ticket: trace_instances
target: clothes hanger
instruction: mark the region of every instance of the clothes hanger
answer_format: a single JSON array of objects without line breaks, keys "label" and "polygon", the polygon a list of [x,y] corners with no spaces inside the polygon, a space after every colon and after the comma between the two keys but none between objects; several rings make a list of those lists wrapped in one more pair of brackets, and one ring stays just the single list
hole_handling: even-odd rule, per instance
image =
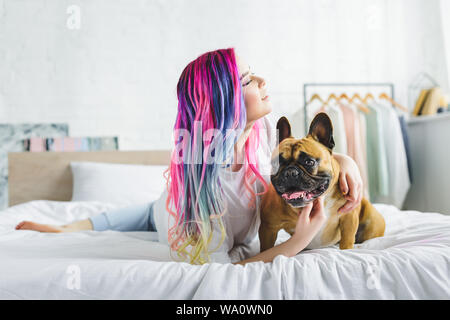
[{"label": "clothes hanger", "polygon": [[362,101],[362,100],[359,94],[357,93],[356,93],[352,96],[351,101],[355,100],[353,99],[358,99]]},{"label": "clothes hanger", "polygon": [[329,102],[333,99],[335,99],[337,103],[338,100],[339,102],[339,98],[333,93],[331,93],[328,97],[326,101],[324,101],[320,109],[321,110],[322,110],[326,107],[324,106],[332,107],[329,104]]},{"label": "clothes hanger", "polygon": [[319,111],[323,109],[327,104],[327,102],[322,99],[319,94],[314,93],[311,97],[309,101],[307,102],[306,106],[313,102],[314,100],[318,100],[323,103],[322,104],[320,108],[318,109]]},{"label": "clothes hanger", "polygon": [[331,101],[331,99],[336,99],[334,100],[339,101],[339,98],[333,93],[331,93],[328,98],[326,102],[327,102],[327,103]]},{"label": "clothes hanger", "polygon": [[350,100],[348,96],[344,93],[340,95],[339,98],[339,102],[340,100],[341,99],[346,99],[349,103],[350,101]]},{"label": "clothes hanger", "polygon": [[[354,98],[350,99],[344,92],[342,95],[341,93],[340,99],[345,99],[349,102],[347,103],[352,103],[352,99]],[[361,110],[366,113],[369,113],[370,111],[367,107],[361,106],[362,107]],[[359,109],[360,107],[360,105],[355,103],[354,103]]]},{"label": "clothes hanger", "polygon": [[319,95],[315,93],[315,94],[312,95],[310,99],[307,103],[307,105],[308,105],[314,101],[314,100],[318,100],[323,103],[325,103],[323,99],[319,96],[321,95]]},{"label": "clothes hanger", "polygon": [[367,114],[370,113],[370,109],[369,109],[365,106],[358,103],[354,102],[355,99],[359,99],[363,104],[364,102],[363,100],[358,93],[355,93],[349,101],[350,103],[354,103],[361,111]]},{"label": "clothes hanger", "polygon": [[375,99],[373,95],[370,93],[368,93],[364,98],[363,100],[362,100],[364,104],[367,104],[369,98],[370,99],[374,100]]},{"label": "clothes hanger", "polygon": [[384,92],[379,95],[379,99],[383,99],[388,101],[393,105],[399,109],[403,111],[408,113],[410,111],[407,108],[401,105],[395,101],[385,93]]}]

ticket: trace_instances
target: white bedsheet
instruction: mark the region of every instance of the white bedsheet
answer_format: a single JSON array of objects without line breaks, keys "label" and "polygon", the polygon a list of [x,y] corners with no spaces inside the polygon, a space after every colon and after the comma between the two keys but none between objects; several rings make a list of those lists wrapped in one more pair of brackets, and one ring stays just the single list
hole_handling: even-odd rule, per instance
[{"label": "white bedsheet", "polygon": [[[376,206],[386,219],[387,227],[385,237],[367,241],[354,249],[342,251],[336,247],[305,251],[293,258],[278,256],[273,263],[252,263],[245,266],[213,263],[195,267],[186,263],[171,262],[167,247],[154,241],[157,234],[146,232],[99,232],[89,231],[65,234],[51,234],[14,230],[15,225],[22,220],[31,220],[42,223],[61,224],[95,215],[103,210],[114,208],[113,204],[94,202],[74,202],[32,201],[0,211],[0,299],[7,299],[450,299],[450,217],[435,213],[423,213],[412,211],[400,211],[394,207],[380,204]],[[282,234],[278,241],[282,241],[287,234]]]}]

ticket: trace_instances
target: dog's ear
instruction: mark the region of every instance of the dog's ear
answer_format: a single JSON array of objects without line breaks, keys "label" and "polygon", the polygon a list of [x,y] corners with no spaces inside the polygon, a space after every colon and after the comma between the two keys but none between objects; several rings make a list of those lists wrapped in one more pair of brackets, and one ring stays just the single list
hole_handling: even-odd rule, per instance
[{"label": "dog's ear", "polygon": [[330,151],[334,148],[335,144],[333,137],[333,128],[332,123],[330,119],[326,113],[320,112],[322,113],[317,114],[311,123],[309,130],[309,134],[316,140],[326,146]]},{"label": "dog's ear", "polygon": [[286,138],[291,137],[291,127],[289,122],[287,118],[283,116],[278,121],[276,126],[278,137],[278,143],[280,143]]}]

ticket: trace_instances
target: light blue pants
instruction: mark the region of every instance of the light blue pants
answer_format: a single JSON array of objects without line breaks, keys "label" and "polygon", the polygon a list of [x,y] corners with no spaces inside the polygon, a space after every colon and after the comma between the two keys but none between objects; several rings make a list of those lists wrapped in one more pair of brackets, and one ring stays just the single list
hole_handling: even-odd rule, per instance
[{"label": "light blue pants", "polygon": [[93,230],[98,231],[110,230],[123,231],[157,231],[154,220],[153,209],[154,201],[149,203],[130,206],[125,207],[109,211],[110,212],[104,212],[91,218],[89,218],[93,226]]}]

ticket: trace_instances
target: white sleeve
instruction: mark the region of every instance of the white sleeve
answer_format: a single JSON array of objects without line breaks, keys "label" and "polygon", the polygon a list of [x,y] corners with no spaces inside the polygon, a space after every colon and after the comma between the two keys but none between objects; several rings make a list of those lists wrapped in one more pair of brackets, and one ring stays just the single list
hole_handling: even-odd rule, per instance
[{"label": "white sleeve", "polygon": [[260,253],[260,242],[258,236],[255,236],[250,242],[238,245],[237,245],[230,251],[229,255],[232,263],[233,263],[245,260],[253,257]]}]

